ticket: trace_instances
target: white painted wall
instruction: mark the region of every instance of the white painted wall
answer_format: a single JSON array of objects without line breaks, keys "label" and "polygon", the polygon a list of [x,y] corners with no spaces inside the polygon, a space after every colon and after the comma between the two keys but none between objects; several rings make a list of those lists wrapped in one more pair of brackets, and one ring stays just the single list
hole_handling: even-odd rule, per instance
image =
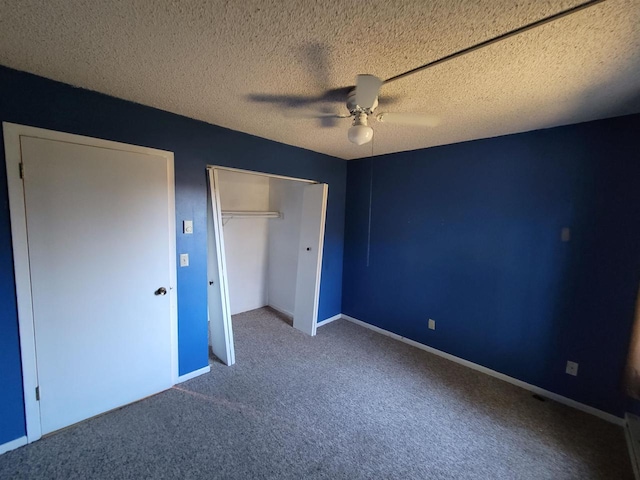
[{"label": "white painted wall", "polygon": [[[273,220],[261,218],[235,218],[227,221],[223,228],[231,311],[232,315],[267,305],[268,222]],[[269,178],[265,176],[255,175],[219,170],[220,188],[220,198],[222,210],[236,210],[265,211],[269,210]]]},{"label": "white painted wall", "polygon": [[276,309],[286,313],[293,317],[295,300],[299,237],[302,209],[303,189],[307,184],[300,182],[275,178],[270,178],[269,210],[279,211],[283,214],[283,218],[270,221],[268,233],[268,271],[267,275],[268,295],[268,304]]}]

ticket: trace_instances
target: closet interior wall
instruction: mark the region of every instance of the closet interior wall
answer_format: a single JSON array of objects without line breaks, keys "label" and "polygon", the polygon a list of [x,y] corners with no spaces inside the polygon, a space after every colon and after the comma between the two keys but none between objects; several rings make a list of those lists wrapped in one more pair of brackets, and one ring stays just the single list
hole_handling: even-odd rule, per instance
[{"label": "closet interior wall", "polygon": [[224,170],[218,170],[221,211],[279,211],[282,217],[270,219],[257,217],[224,219],[225,250],[231,311],[232,315],[268,305],[292,317],[294,308],[301,213],[304,183],[290,180]]},{"label": "closet interior wall", "polygon": [[[231,313],[232,315],[265,306],[267,302],[267,250],[269,219],[263,218],[233,218],[223,220],[223,228]],[[269,178],[265,176],[246,174],[222,170],[218,171],[221,211],[267,211],[269,206]]]},{"label": "closet interior wall", "polygon": [[282,218],[270,222],[268,230],[268,263],[267,280],[268,304],[273,308],[293,318],[295,302],[300,232],[304,188],[307,184],[300,182],[270,177],[269,210],[282,212]]}]

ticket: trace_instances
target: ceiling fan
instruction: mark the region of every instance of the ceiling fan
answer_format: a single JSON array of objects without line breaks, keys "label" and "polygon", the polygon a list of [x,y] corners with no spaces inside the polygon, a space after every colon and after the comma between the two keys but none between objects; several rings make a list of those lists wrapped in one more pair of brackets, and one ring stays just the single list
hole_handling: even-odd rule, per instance
[{"label": "ceiling fan", "polygon": [[356,86],[347,95],[347,108],[351,114],[340,117],[353,117],[353,123],[348,132],[348,140],[357,145],[362,145],[372,140],[373,130],[368,124],[368,116],[373,116],[377,121],[402,125],[431,127],[439,124],[439,119],[429,114],[411,113],[397,113],[387,112],[375,114],[378,103],[379,92],[384,82],[376,76],[367,74],[357,75]]},{"label": "ceiling fan", "polygon": [[378,96],[383,85],[446,62],[532,29],[600,3],[607,0],[591,0],[485,41],[446,56],[400,74],[383,81],[374,75],[366,74],[357,75],[355,88],[348,90],[346,105],[350,115],[337,115],[331,114],[319,115],[315,118],[353,118],[352,126],[348,129],[348,140],[357,145],[362,145],[371,141],[373,137],[373,130],[368,124],[370,116],[380,122],[410,126],[433,127],[440,123],[438,118],[429,114],[413,113],[399,113],[387,112],[375,114],[378,103]]}]

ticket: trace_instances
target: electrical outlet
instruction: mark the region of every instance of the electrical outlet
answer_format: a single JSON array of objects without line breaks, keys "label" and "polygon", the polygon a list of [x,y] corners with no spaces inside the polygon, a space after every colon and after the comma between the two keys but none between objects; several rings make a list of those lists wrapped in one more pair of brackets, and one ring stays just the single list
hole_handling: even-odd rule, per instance
[{"label": "electrical outlet", "polygon": [[428,328],[432,330],[434,330],[436,329],[436,325],[435,320],[431,319],[429,319],[428,322]]},{"label": "electrical outlet", "polygon": [[578,368],[579,364],[577,362],[567,361],[566,369],[566,373],[573,376],[577,376],[578,372]]},{"label": "electrical outlet", "polygon": [[181,267],[185,267],[189,266],[189,255],[187,254],[180,254],[180,265]]}]

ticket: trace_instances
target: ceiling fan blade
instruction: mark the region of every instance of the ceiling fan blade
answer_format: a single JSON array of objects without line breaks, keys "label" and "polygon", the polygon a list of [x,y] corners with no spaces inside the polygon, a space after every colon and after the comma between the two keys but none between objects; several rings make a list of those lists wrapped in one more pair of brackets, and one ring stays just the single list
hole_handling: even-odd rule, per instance
[{"label": "ceiling fan blade", "polygon": [[297,111],[285,111],[283,115],[287,118],[290,118],[298,120],[315,120],[319,122],[319,126],[326,128],[330,128],[338,125],[341,120],[352,117],[350,114],[337,114],[329,112],[319,112],[301,111],[295,110]]},{"label": "ceiling fan blade", "polygon": [[363,109],[371,109],[373,106],[377,98],[383,81],[375,76],[366,74],[364,75],[358,75],[356,82],[356,104]]},{"label": "ceiling fan blade", "polygon": [[287,112],[283,115],[288,118],[307,119],[328,119],[326,118],[335,119],[340,119],[349,118],[352,116],[349,114],[340,114],[321,112],[304,112],[294,111],[292,112]]},{"label": "ceiling fan blade", "polygon": [[264,103],[279,104],[288,108],[298,108],[316,103],[318,101],[317,97],[294,95],[261,94],[251,94],[246,97],[251,101],[257,103]]},{"label": "ceiling fan blade", "polygon": [[376,118],[379,122],[398,125],[422,127],[434,127],[440,125],[440,119],[432,115],[421,113],[401,113],[385,112],[377,115]]},{"label": "ceiling fan blade", "polygon": [[332,102],[344,104],[349,92],[354,87],[340,87],[327,90],[321,94],[318,98],[318,102]]}]

